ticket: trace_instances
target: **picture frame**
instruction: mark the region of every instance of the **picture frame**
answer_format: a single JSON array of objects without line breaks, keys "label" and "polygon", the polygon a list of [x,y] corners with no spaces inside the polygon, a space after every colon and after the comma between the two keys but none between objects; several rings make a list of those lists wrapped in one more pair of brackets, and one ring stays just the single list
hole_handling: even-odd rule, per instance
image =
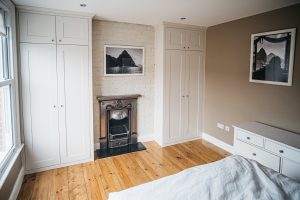
[{"label": "picture frame", "polygon": [[251,34],[250,70],[249,82],[270,84],[288,86],[292,86],[293,68],[294,58],[295,42],[296,28],[287,29],[261,33]]},{"label": "picture frame", "polygon": [[145,51],[144,47],[135,46],[131,46],[109,45],[104,45],[104,76],[135,76],[144,75],[144,51]]}]

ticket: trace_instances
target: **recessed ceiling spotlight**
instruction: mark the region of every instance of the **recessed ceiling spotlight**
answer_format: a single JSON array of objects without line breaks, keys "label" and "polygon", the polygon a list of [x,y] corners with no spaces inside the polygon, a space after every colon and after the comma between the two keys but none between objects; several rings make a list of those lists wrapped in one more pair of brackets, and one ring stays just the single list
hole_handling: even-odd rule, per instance
[{"label": "recessed ceiling spotlight", "polygon": [[179,19],[184,20],[186,19],[186,17],[182,17]]},{"label": "recessed ceiling spotlight", "polygon": [[85,7],[88,6],[84,3],[81,3],[80,5],[81,7]]}]

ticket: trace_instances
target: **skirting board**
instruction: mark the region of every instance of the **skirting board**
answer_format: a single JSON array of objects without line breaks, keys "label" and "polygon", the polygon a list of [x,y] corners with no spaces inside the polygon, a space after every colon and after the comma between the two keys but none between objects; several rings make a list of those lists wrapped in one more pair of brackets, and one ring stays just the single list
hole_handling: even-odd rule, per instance
[{"label": "skirting board", "polygon": [[202,139],[202,137],[198,137],[200,136],[188,139],[182,140],[181,140],[173,142],[167,143],[161,144],[163,145],[160,144],[156,141],[161,147],[165,147],[173,145],[182,143],[196,140]]},{"label": "skirting board", "polygon": [[203,139],[219,147],[232,154],[234,154],[234,148],[233,146],[226,143],[208,134],[203,132],[202,135],[202,139]]},{"label": "skirting board", "polygon": [[153,134],[146,134],[148,135],[144,135],[138,136],[138,142],[146,142],[154,140],[153,139]]},{"label": "skirting board", "polygon": [[23,165],[19,173],[16,181],[13,188],[9,198],[9,200],[16,200],[17,198],[22,185],[25,173],[25,168]]},{"label": "skirting board", "polygon": [[79,164],[89,162],[93,162],[94,160],[94,154],[91,158],[77,161],[61,164],[54,165],[46,167],[39,168],[31,170],[25,170],[25,175],[29,174],[36,173],[49,170],[61,168],[65,167]]},{"label": "skirting board", "polygon": [[[153,139],[153,134],[146,134],[148,135],[144,135],[138,136],[138,142],[146,142],[154,140]],[[100,143],[95,143],[94,146],[94,150],[96,150],[100,148]]]}]

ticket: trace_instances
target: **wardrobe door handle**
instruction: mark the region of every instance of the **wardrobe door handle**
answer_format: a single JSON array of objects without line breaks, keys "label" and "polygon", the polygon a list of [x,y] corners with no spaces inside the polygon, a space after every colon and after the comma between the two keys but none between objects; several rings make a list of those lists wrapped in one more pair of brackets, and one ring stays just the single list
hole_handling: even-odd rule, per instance
[{"label": "wardrobe door handle", "polygon": [[256,156],[256,153],[252,153],[253,156]]}]

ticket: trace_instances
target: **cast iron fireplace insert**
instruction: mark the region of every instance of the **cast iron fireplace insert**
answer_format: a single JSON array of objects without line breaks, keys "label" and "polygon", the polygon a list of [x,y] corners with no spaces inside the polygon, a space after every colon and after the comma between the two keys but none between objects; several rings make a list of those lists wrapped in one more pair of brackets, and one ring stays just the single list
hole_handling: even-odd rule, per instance
[{"label": "cast iron fireplace insert", "polygon": [[125,95],[121,96],[98,96],[97,98],[100,105],[100,135],[99,139],[100,143],[100,149],[96,150],[96,153],[99,158],[102,158],[121,154],[135,151],[144,150],[145,148],[143,144],[137,142],[137,99],[142,95]]}]

